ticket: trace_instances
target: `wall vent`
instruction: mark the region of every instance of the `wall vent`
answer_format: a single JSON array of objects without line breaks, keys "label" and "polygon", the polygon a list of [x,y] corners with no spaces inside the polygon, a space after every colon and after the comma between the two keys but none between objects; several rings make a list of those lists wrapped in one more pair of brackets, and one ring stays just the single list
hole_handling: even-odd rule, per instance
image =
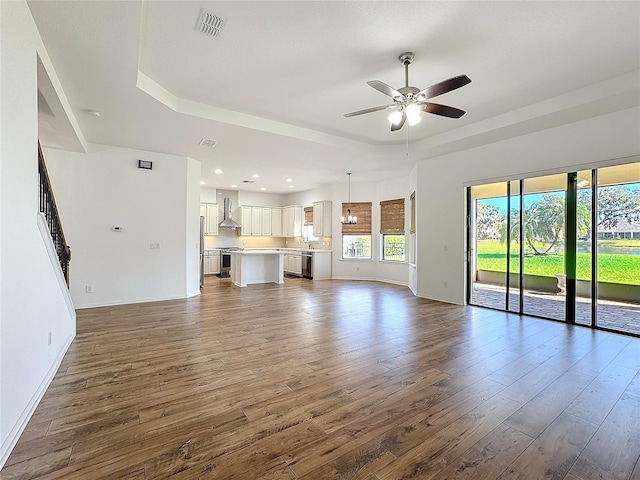
[{"label": "wall vent", "polygon": [[203,138],[199,143],[200,146],[209,147],[211,148],[215,146],[217,142],[217,141],[210,139]]},{"label": "wall vent", "polygon": [[224,20],[216,15],[201,8],[196,25],[196,30],[208,36],[213,37],[217,37],[219,34],[224,24]]}]

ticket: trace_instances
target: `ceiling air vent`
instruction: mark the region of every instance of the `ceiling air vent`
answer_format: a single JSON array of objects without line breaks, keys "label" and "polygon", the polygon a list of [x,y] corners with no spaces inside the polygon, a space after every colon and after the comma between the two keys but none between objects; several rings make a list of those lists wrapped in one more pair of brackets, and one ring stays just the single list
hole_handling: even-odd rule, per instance
[{"label": "ceiling air vent", "polygon": [[201,32],[208,36],[213,37],[217,37],[221,30],[224,24],[224,20],[216,15],[201,8],[196,25],[196,30]]},{"label": "ceiling air vent", "polygon": [[254,180],[243,180],[242,183],[247,184],[251,184],[255,182]]},{"label": "ceiling air vent", "polygon": [[210,139],[203,138],[199,143],[200,146],[209,147],[211,148],[215,146],[217,142],[217,141]]}]

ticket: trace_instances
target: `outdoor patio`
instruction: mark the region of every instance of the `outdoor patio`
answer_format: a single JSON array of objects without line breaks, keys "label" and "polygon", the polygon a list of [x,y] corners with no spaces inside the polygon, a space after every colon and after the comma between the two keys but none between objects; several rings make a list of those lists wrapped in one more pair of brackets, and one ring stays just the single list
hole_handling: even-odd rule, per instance
[{"label": "outdoor patio", "polygon": [[[640,335],[640,303],[626,303],[604,300],[598,300],[598,316],[597,325],[604,328]],[[524,290],[524,310],[527,314],[564,321],[565,298],[564,294],[553,294]],[[499,309],[505,309],[505,287],[501,286],[474,282],[472,289],[472,304]],[[591,299],[578,297],[576,304],[576,323],[584,325],[591,325]],[[511,289],[509,296],[509,310],[518,312],[519,294],[517,289]]]}]

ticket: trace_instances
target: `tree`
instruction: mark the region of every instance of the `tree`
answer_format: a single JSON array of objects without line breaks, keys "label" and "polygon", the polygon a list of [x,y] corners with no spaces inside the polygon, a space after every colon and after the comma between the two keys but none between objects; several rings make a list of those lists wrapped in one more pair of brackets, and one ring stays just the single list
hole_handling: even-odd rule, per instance
[{"label": "tree", "polygon": [[479,240],[492,239],[498,238],[500,234],[500,228],[503,221],[503,215],[500,214],[498,207],[482,202],[480,199],[477,203],[476,218],[477,237]]},{"label": "tree", "polygon": [[[553,193],[544,193],[541,199],[525,208],[523,213],[524,241],[535,255],[546,255],[557,243],[564,233],[564,195]],[[511,210],[511,240],[517,243],[520,238],[520,215],[519,210]],[[502,229],[502,241],[506,241],[506,223]]]},{"label": "tree", "polygon": [[[546,255],[564,235],[565,221],[565,196],[561,193],[544,193],[541,199],[525,208],[523,215],[524,241],[536,255]],[[622,185],[615,185],[598,188],[598,227],[607,228],[615,228],[620,220],[632,223],[640,222],[640,190],[633,190]],[[580,237],[589,238],[591,231],[591,190],[580,190],[578,194],[577,207],[577,230]],[[519,242],[520,237],[519,227],[520,219],[519,210],[511,210],[511,241]],[[501,229],[501,238],[504,243],[507,237],[505,220]]]},{"label": "tree", "polygon": [[[615,228],[621,220],[631,223],[635,223],[640,222],[640,190],[633,190],[623,185],[612,185],[598,188],[598,199],[597,226],[607,229]],[[579,210],[580,212],[580,203],[584,204],[589,212],[589,222],[590,216],[591,190],[580,190],[578,198]]]}]

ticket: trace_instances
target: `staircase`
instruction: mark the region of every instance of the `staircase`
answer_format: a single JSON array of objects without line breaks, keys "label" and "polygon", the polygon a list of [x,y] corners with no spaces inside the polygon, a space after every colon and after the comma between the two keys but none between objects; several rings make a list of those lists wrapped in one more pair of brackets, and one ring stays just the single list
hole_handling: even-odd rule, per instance
[{"label": "staircase", "polygon": [[38,143],[38,163],[39,185],[39,211],[44,215],[54,246],[67,287],[69,286],[69,264],[71,257],[71,252],[69,247],[66,242],[60,219],[59,213],[57,209],[50,181],[46,167],[40,143]]}]

